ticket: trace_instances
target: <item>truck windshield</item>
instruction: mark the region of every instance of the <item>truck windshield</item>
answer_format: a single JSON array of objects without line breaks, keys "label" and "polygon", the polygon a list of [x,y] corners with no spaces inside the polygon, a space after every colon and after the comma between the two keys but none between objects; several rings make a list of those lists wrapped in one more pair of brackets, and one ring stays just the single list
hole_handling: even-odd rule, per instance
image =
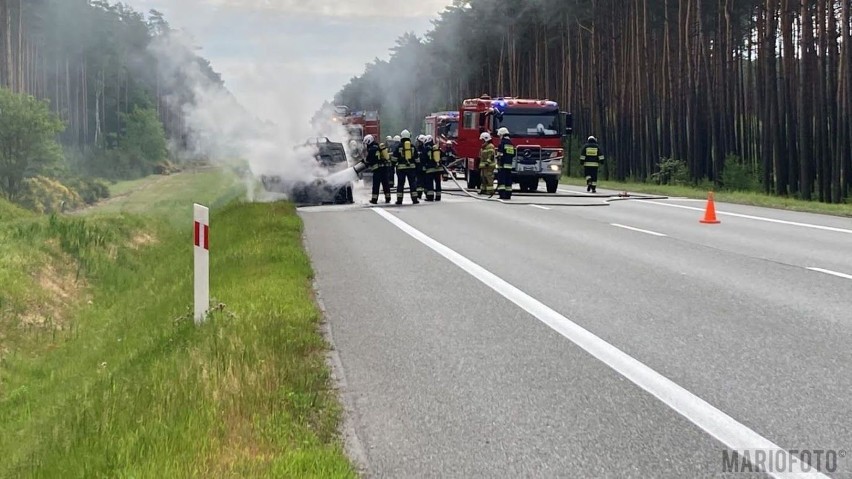
[{"label": "truck windshield", "polygon": [[454,139],[458,137],[458,122],[453,121],[441,125],[441,133],[445,135],[448,138]]},{"label": "truck windshield", "polygon": [[517,113],[510,110],[504,113],[502,120],[495,120],[496,125],[495,129],[502,127],[506,127],[512,136],[521,137],[556,136],[560,135],[559,115],[558,112],[526,113]]}]

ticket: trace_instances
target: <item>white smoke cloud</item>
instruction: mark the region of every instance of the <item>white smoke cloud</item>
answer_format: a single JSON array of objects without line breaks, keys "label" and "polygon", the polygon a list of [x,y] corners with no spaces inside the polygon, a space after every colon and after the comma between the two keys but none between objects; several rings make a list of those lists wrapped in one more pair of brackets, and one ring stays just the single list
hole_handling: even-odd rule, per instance
[{"label": "white smoke cloud", "polygon": [[[206,156],[212,162],[222,165],[235,165],[246,161],[252,179],[258,180],[265,176],[278,176],[281,181],[280,186],[285,192],[300,183],[309,183],[330,173],[315,160],[316,148],[303,145],[311,137],[327,137],[332,141],[346,144],[346,132],[341,126],[329,121],[314,124],[310,121],[321,105],[311,104],[300,97],[298,92],[307,86],[308,77],[280,77],[275,65],[251,64],[244,73],[243,82],[250,82],[250,91],[263,96],[262,101],[253,101],[254,105],[264,105],[261,111],[249,111],[227,90],[204,75],[187,40],[175,32],[156,39],[149,48],[158,60],[161,79],[176,81],[172,89],[189,88],[194,96],[194,102],[180,104],[181,99],[176,96],[168,99],[173,105],[182,108],[190,135],[189,142],[193,154]],[[351,152],[347,151],[347,157],[351,159]]]}]

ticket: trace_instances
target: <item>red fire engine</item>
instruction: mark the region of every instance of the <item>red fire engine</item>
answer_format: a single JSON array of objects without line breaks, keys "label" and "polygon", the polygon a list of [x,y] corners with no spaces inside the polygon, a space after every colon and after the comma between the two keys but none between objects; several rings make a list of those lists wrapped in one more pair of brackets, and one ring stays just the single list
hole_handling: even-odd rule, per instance
[{"label": "red fire engine", "polygon": [[492,98],[485,94],[481,98],[464,100],[459,112],[461,122],[455,149],[457,156],[465,159],[466,180],[468,188],[479,189],[481,181],[479,171],[480,134],[486,131],[492,134],[494,146],[500,145],[496,130],[505,126],[510,132],[511,140],[517,150],[513,166],[513,182],[519,185],[522,192],[537,190],[540,178],[545,181],[548,193],[556,193],[562,170],[564,153],[563,144],[565,137],[572,134],[572,114],[560,111],[558,103],[548,100],[522,99],[507,97]]},{"label": "red fire engine", "polygon": [[333,121],[338,122],[346,129],[349,149],[354,157],[358,157],[361,153],[363,146],[363,138],[367,135],[372,134],[377,141],[380,141],[380,121],[378,111],[351,111],[346,105],[334,105],[334,112],[332,117]]},{"label": "red fire engine", "polygon": [[[424,125],[423,134],[432,136],[441,152],[442,160],[445,164],[450,164],[456,159],[455,146],[458,138],[459,116],[458,111],[442,111],[432,113],[424,118]],[[463,166],[451,168],[455,171],[461,171],[465,168]]]}]

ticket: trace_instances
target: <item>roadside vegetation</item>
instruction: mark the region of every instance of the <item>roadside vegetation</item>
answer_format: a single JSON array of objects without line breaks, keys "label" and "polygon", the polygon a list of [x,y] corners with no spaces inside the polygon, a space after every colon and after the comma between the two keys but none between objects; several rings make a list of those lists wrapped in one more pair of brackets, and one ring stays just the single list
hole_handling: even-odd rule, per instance
[{"label": "roadside vegetation", "polygon": [[[848,217],[852,217],[852,203],[828,203],[804,200],[796,196],[778,196],[764,193],[760,181],[760,172],[748,169],[738,164],[737,159],[732,158],[722,175],[718,185],[708,181],[696,182],[690,178],[685,162],[670,160],[660,161],[658,172],[651,176],[650,181],[642,182],[632,180],[624,181],[608,180],[601,174],[598,183],[599,189],[604,189],[698,199],[706,199],[712,190],[716,201],[738,204]],[[573,165],[571,176],[563,177],[562,183],[585,187],[585,179],[577,166]]]},{"label": "roadside vegetation", "polygon": [[[325,345],[317,327],[320,315],[311,294],[311,266],[301,244],[301,222],[289,203],[241,203],[242,185],[215,169],[124,185],[125,196],[73,215],[38,215],[0,199],[0,458],[0,477],[355,477],[336,434],[340,412],[324,361]],[[192,202],[211,205],[211,316],[199,327],[192,321]]]}]

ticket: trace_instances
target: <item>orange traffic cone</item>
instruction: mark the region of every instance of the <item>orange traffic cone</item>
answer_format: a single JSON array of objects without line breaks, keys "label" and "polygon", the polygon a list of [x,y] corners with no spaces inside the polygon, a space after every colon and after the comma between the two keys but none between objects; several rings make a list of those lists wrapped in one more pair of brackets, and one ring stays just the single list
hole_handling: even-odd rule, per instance
[{"label": "orange traffic cone", "polygon": [[714,197],[714,193],[710,191],[704,217],[700,222],[706,224],[719,224],[720,222],[716,217]]}]

